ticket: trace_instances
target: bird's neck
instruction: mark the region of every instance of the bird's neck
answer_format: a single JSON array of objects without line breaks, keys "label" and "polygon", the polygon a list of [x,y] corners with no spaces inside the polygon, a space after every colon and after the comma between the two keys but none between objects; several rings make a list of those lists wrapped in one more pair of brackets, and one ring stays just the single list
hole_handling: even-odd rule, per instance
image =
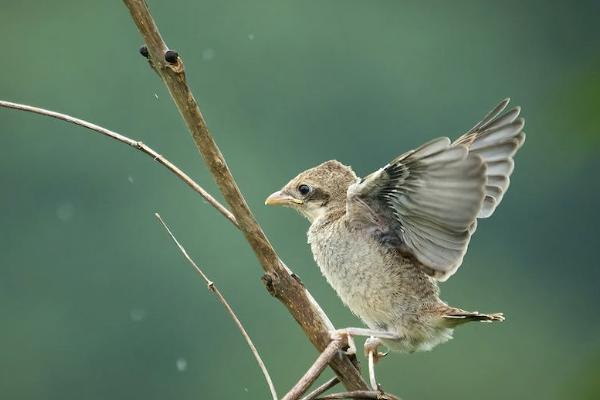
[{"label": "bird's neck", "polygon": [[328,207],[322,207],[319,213],[314,215],[314,219],[309,217],[311,224],[326,225],[337,220],[342,217],[346,214],[346,209],[345,204],[343,205],[328,204]]}]

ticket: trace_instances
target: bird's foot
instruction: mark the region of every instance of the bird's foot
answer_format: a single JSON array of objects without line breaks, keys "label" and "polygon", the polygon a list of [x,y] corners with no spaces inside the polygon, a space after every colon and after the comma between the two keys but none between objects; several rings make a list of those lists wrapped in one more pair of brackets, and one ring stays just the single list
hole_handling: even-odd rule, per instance
[{"label": "bird's foot", "polygon": [[388,355],[389,352],[379,352],[378,349],[379,346],[384,345],[381,339],[374,337],[370,337],[365,340],[364,346],[364,355],[368,358],[370,353],[374,354],[373,355],[373,360],[376,364],[382,358]]},{"label": "bird's foot", "polygon": [[338,340],[342,341],[347,345],[347,349],[344,351],[348,355],[356,355],[356,346],[352,334],[346,329],[339,329],[330,332],[330,336],[332,340]]},{"label": "bird's foot", "polygon": [[369,379],[372,390],[377,391],[381,391],[380,385],[377,382],[375,374],[375,369],[374,365],[383,357],[387,355],[387,353],[382,353],[378,351],[378,347],[383,344],[382,340],[378,338],[371,336],[365,341],[364,348],[365,355],[368,359]]},{"label": "bird's foot", "polygon": [[[349,347],[348,351],[352,351],[353,352],[348,354],[356,354],[356,347],[352,338],[354,336],[358,336],[371,337],[374,339],[379,339],[396,340],[402,338],[395,333],[390,332],[371,329],[362,328],[348,327],[349,328],[339,329],[331,332],[330,335],[333,340],[343,340],[343,338],[346,338]],[[377,357],[378,359],[386,354],[378,354]]]}]

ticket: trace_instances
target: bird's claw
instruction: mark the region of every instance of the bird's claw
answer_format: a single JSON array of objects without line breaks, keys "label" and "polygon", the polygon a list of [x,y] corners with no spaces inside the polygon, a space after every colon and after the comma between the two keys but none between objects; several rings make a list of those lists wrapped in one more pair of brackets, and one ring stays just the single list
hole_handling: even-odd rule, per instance
[{"label": "bird's claw", "polygon": [[356,346],[353,338],[351,334],[347,330],[343,329],[339,329],[330,332],[330,339],[335,340],[341,341],[347,345],[347,349],[345,350],[345,354],[350,355],[355,355],[357,351],[356,350]]},{"label": "bird's claw", "polygon": [[389,352],[379,352],[378,347],[382,345],[382,341],[378,338],[372,337],[368,337],[364,344],[364,353],[365,357],[369,357],[369,353],[373,353],[373,362],[376,363],[382,358],[388,355]]}]

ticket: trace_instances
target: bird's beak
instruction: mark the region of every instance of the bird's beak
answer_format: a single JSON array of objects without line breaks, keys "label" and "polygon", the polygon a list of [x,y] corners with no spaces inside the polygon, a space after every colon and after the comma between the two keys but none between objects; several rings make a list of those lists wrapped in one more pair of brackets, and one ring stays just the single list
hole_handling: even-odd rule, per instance
[{"label": "bird's beak", "polygon": [[284,205],[299,204],[303,204],[303,201],[295,198],[292,196],[282,191],[277,191],[270,195],[265,201],[265,205]]}]

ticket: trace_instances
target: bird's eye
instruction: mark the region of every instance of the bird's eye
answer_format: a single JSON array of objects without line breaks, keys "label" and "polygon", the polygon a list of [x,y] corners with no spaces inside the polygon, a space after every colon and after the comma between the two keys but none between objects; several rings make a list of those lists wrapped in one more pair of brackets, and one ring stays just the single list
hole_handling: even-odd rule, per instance
[{"label": "bird's eye", "polygon": [[310,186],[305,184],[302,184],[298,186],[298,190],[301,195],[305,196],[309,194],[311,190]]}]

